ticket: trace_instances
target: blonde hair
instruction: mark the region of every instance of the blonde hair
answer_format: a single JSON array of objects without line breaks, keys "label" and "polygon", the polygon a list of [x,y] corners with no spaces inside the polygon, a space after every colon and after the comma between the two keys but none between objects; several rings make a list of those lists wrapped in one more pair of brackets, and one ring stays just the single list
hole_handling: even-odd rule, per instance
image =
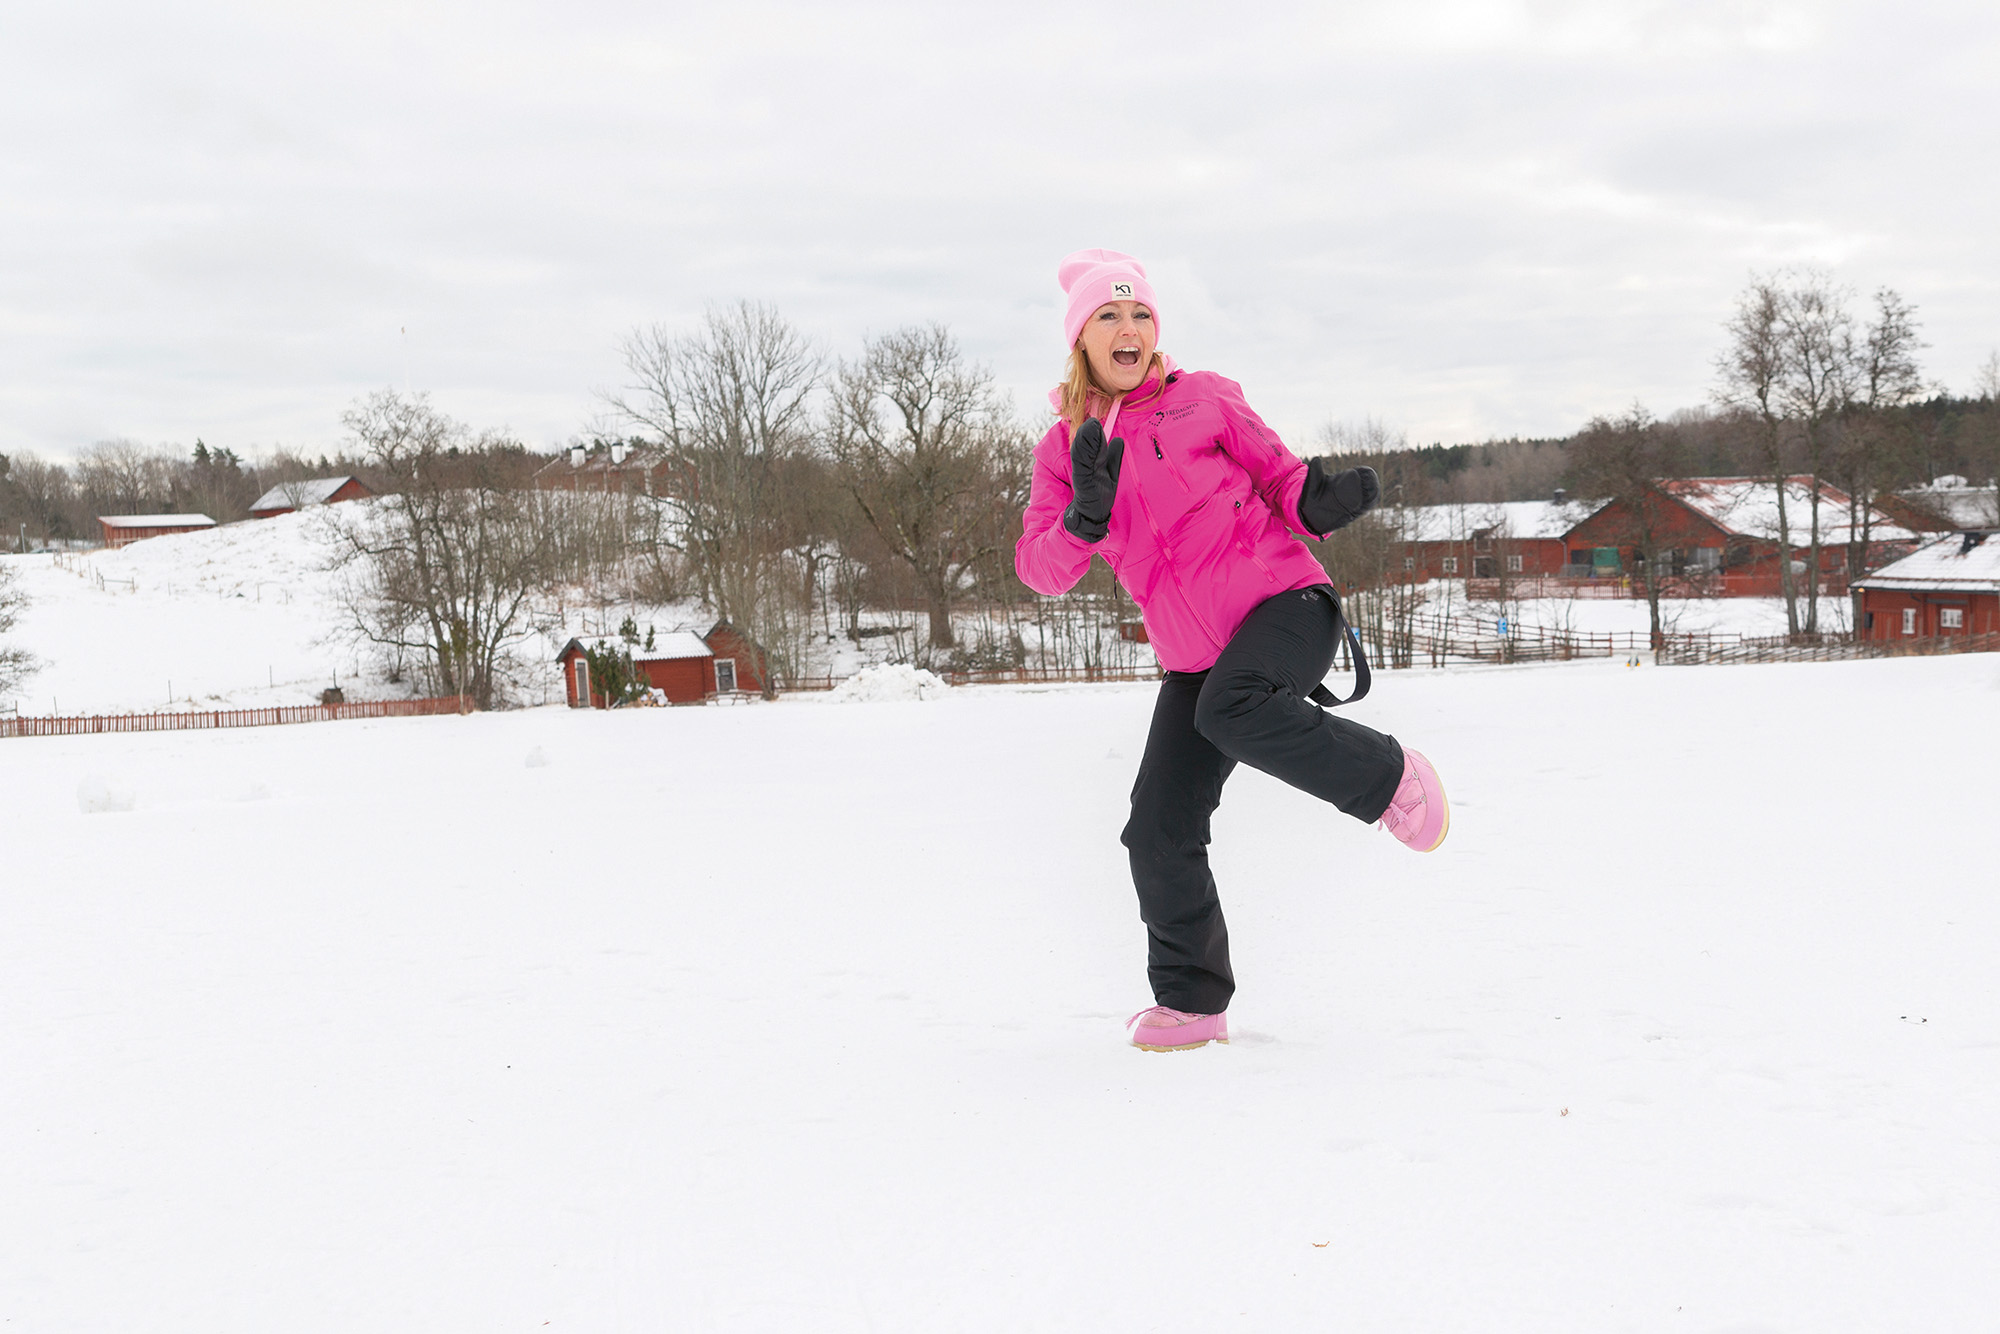
[{"label": "blonde hair", "polygon": [[[1059,388],[1059,414],[1073,434],[1086,418],[1094,415],[1101,416],[1118,396],[1102,386],[1092,372],[1087,354],[1079,344],[1072,347],[1065,376]],[[1148,367],[1147,376],[1156,378],[1155,390],[1148,398],[1164,393],[1167,371],[1162,354],[1156,348]]]}]

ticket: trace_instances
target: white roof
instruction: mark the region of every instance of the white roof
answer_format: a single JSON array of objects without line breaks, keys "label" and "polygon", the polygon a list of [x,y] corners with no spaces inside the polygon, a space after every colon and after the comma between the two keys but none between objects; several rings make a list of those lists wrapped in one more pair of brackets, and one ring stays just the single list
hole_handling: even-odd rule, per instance
[{"label": "white roof", "polygon": [[1932,591],[2000,592],[2000,534],[1954,533],[1931,542],[1854,583],[1856,587],[1889,590]]},{"label": "white roof", "polygon": [[1972,486],[1962,477],[1947,475],[1928,485],[1908,489],[1898,493],[1907,500],[1936,514],[1957,528],[1976,528],[2000,522],[2000,491],[1993,487]]},{"label": "white roof", "polygon": [[1407,540],[1429,542],[1463,541],[1490,529],[1500,537],[1519,539],[1560,539],[1590,512],[1589,507],[1573,502],[1536,501],[1417,506],[1401,511],[1404,517],[1403,529]]},{"label": "white roof", "polygon": [[[1771,481],[1755,477],[1663,479],[1660,487],[1728,532],[1775,542],[1779,535],[1777,488]],[[1840,545],[1849,540],[1848,494],[1822,480],[1820,488],[1820,533],[1822,545]],[[1793,547],[1810,543],[1811,478],[1795,475],[1787,479],[1785,490],[1786,518]],[[1869,523],[1870,540],[1886,541],[1911,540],[1916,535],[1891,520],[1878,509],[1873,509]]]},{"label": "white roof", "polygon": [[125,515],[97,516],[100,522],[113,527],[126,528],[195,528],[216,526],[216,521],[206,515],[196,514],[156,514],[152,515]]},{"label": "white roof", "polygon": [[282,483],[269,489],[249,507],[253,511],[269,509],[294,509],[326,503],[334,493],[353,479],[349,476]]},{"label": "white roof", "polygon": [[713,650],[693,631],[681,629],[655,633],[653,649],[648,650],[641,645],[628,645],[617,635],[573,636],[574,641],[587,649],[628,648],[634,662],[714,657]]}]

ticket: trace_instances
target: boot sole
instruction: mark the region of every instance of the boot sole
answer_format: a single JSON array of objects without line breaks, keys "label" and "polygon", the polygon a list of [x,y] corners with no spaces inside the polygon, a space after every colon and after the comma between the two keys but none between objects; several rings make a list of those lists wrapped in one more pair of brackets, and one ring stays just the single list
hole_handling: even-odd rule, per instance
[{"label": "boot sole", "polygon": [[1212,1041],[1226,1046],[1230,1040],[1226,1038],[1217,1038],[1200,1042],[1175,1046],[1162,1046],[1133,1041],[1130,1045],[1141,1050],[1152,1052],[1170,1053],[1196,1050]]}]

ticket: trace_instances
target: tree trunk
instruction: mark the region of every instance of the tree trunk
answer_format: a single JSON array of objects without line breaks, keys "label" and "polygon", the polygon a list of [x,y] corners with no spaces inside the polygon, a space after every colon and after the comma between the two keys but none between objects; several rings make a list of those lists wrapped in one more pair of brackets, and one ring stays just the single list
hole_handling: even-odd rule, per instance
[{"label": "tree trunk", "polygon": [[950,618],[950,600],[944,589],[935,586],[927,592],[927,606],[929,629],[929,643],[933,650],[955,648],[957,644]]}]

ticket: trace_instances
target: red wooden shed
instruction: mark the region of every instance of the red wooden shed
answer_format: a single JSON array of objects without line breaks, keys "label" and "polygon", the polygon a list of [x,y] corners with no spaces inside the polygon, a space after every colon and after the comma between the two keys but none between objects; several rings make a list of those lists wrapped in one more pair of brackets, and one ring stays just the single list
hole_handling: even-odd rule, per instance
[{"label": "red wooden shed", "polygon": [[102,529],[106,547],[115,549],[139,540],[215,528],[217,522],[205,515],[193,514],[158,514],[148,515],[97,516]]},{"label": "red wooden shed", "polygon": [[1862,638],[1892,642],[1899,639],[2000,633],[2000,535],[2000,529],[1966,530],[1940,538],[1855,583],[1862,592]]},{"label": "red wooden shed", "polygon": [[589,677],[588,650],[607,648],[629,650],[635,668],[651,689],[660,690],[671,704],[702,704],[718,691],[714,654],[701,638],[690,631],[678,630],[656,635],[653,649],[627,645],[616,636],[572,637],[557,657],[564,673],[567,702],[573,707],[606,707],[606,699]]}]

